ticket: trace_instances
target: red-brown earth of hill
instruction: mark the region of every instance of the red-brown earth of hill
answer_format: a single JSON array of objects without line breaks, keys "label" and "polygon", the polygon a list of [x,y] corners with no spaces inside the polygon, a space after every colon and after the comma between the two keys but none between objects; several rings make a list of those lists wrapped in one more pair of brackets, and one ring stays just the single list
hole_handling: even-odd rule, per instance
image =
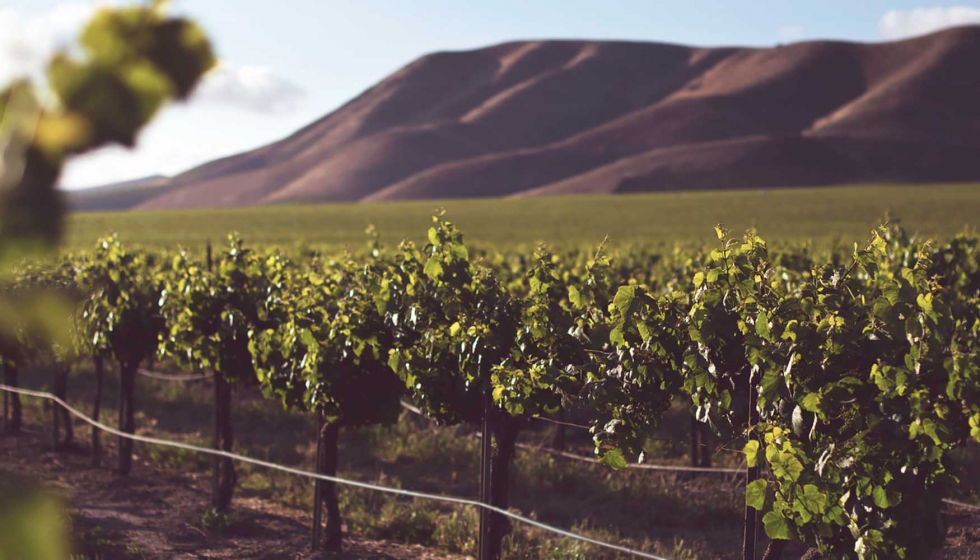
[{"label": "red-brown earth of hill", "polygon": [[252,151],[211,162],[172,178],[169,187],[138,204],[139,208],[224,207],[307,201],[365,201],[406,199],[542,195],[546,194],[804,186],[865,182],[980,181],[980,70],[980,26],[956,28],[904,41],[874,44],[819,41],[767,48],[700,48],[652,43],[553,41],[507,43],[474,51],[436,53],[416,60],[332,113],[283,140]]}]

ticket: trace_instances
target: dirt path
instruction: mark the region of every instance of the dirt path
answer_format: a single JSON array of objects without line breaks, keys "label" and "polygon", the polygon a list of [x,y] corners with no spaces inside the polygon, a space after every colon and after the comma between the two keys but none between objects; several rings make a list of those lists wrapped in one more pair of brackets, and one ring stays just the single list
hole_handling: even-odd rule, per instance
[{"label": "dirt path", "polygon": [[[256,498],[235,498],[233,524],[218,537],[201,529],[201,515],[209,500],[209,481],[206,477],[151,465],[137,457],[132,474],[129,478],[119,478],[106,466],[94,468],[87,452],[52,452],[45,435],[30,430],[18,436],[0,435],[0,470],[38,479],[70,500],[79,552],[102,559],[313,559],[440,559],[461,558],[427,548],[349,537],[343,551],[314,554],[309,551],[309,514]],[[104,463],[111,463],[111,452]]]}]

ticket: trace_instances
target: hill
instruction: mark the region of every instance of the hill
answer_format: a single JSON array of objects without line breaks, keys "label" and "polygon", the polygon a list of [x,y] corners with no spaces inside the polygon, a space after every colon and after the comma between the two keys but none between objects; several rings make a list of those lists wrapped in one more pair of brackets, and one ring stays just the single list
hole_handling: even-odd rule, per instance
[{"label": "hill", "polygon": [[955,28],[905,41],[873,44],[815,41],[768,48],[702,48],[652,43],[571,41],[514,42],[471,51],[435,53],[414,61],[337,110],[287,138],[255,150],[211,162],[174,177],[160,193],[136,204],[136,208],[227,207],[318,201],[359,201],[827,185],[863,182],[956,182],[980,180],[980,158],[975,157],[980,120],[975,104],[980,97],[980,26]]},{"label": "hill", "polygon": [[65,193],[67,202],[70,209],[78,211],[97,210],[121,210],[130,208],[164,192],[169,183],[169,178],[161,175],[156,175],[139,179],[115,183],[94,187],[72,190]]}]

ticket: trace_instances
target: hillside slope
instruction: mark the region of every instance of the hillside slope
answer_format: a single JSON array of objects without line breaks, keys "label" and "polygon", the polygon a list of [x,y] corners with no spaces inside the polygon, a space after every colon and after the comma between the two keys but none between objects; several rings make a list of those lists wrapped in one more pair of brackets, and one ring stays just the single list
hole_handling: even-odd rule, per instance
[{"label": "hillside slope", "polygon": [[355,201],[787,186],[805,186],[859,182],[980,181],[980,158],[975,156],[980,134],[980,71],[980,26],[956,28],[900,42],[871,44],[819,41],[768,48],[701,48],[649,43],[566,41],[514,42],[472,51],[435,53],[416,60],[332,113],[279,142],[197,167],[172,179],[163,192],[138,204],[137,208],[224,207],[307,201]]},{"label": "hillside slope", "polygon": [[161,175],[156,175],[148,177],[99,186],[65,191],[65,198],[69,208],[75,211],[102,210],[123,210],[128,209],[154,197],[166,191],[169,185],[169,178]]}]

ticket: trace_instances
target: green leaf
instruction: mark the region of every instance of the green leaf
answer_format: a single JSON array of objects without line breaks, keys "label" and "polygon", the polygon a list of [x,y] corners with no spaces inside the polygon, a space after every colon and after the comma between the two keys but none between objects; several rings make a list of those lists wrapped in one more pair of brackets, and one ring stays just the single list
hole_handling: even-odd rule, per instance
[{"label": "green leaf", "polygon": [[883,509],[896,506],[900,504],[902,495],[901,492],[889,491],[883,486],[875,486],[872,492],[872,498],[876,506]]},{"label": "green leaf", "polygon": [[758,335],[769,342],[773,339],[769,328],[769,316],[764,311],[760,311],[756,319],[755,328]]},{"label": "green leaf", "polygon": [[493,388],[492,393],[492,397],[494,402],[500,402],[504,394],[506,387],[497,385]]},{"label": "green leaf", "polygon": [[624,319],[629,319],[631,308],[636,296],[636,286],[628,285],[619,288],[614,298],[613,302],[616,307]]},{"label": "green leaf", "polygon": [[887,303],[893,306],[899,303],[900,299],[901,285],[897,282],[889,282],[882,287],[882,296],[886,299]]},{"label": "green leaf", "polygon": [[932,319],[934,323],[939,323],[939,315],[935,312],[933,304],[933,298],[932,294],[919,294],[917,297],[917,303],[926,315]]},{"label": "green leaf", "polygon": [[614,346],[620,346],[625,344],[625,339],[623,333],[621,329],[617,327],[611,330],[609,336],[609,342]]},{"label": "green leaf", "polygon": [[758,463],[758,454],[760,446],[760,442],[756,440],[749,440],[743,448],[743,453],[745,454],[748,467],[756,467]]},{"label": "green leaf", "polygon": [[889,506],[886,490],[881,486],[875,486],[872,492],[872,497],[874,502],[877,507],[884,509],[888,508]]},{"label": "green leaf", "polygon": [[932,419],[926,418],[921,421],[921,433],[929,436],[936,445],[941,445],[942,441],[939,435],[937,426]]},{"label": "green leaf", "polygon": [[971,429],[970,433],[973,438],[978,442],[980,442],[980,413],[979,413],[972,416],[969,420],[969,425]]},{"label": "green leaf", "polygon": [[591,299],[587,294],[583,294],[575,285],[570,285],[568,288],[568,293],[569,301],[574,309],[581,309],[585,307],[590,303]]},{"label": "green leaf", "polygon": [[307,329],[302,329],[300,333],[300,339],[306,347],[312,347],[317,346],[317,341],[315,337],[311,331]]},{"label": "green leaf", "polygon": [[803,409],[807,411],[816,413],[819,412],[822,398],[819,393],[807,393],[800,402]]},{"label": "green leaf", "polygon": [[767,481],[764,479],[757,479],[750,483],[746,488],[746,505],[760,511],[764,508],[766,499],[767,487]]},{"label": "green leaf", "polygon": [[626,460],[622,452],[618,449],[611,449],[601,454],[599,458],[599,462],[616,470],[621,470],[626,468],[627,464]]},{"label": "green leaf", "polygon": [[644,342],[649,341],[653,335],[653,331],[651,330],[650,326],[643,322],[639,322],[635,325],[641,337]]},{"label": "green leaf", "polygon": [[781,514],[775,511],[770,511],[764,515],[763,522],[766,533],[770,539],[777,540],[790,540],[792,537],[790,528],[785,517]]},{"label": "green leaf", "polygon": [[820,514],[824,512],[827,504],[827,496],[821,492],[815,485],[810,484],[804,486],[804,490],[802,494],[798,496],[798,500],[811,512],[816,514]]},{"label": "green leaf", "polygon": [[138,101],[140,121],[148,121],[160,107],[168,96],[172,94],[172,88],[169,80],[150,63],[132,64],[122,75],[124,81],[128,87],[138,95],[135,96]]},{"label": "green leaf", "polygon": [[430,258],[427,262],[424,268],[424,274],[428,277],[432,279],[439,279],[443,272],[443,268],[442,264],[438,259],[434,258]]},{"label": "green leaf", "polygon": [[783,451],[769,454],[767,456],[771,455],[770,460],[773,474],[777,477],[785,480],[794,481],[798,480],[803,471],[803,466],[799,460],[790,452]]},{"label": "green leaf", "polygon": [[458,260],[467,261],[469,258],[469,254],[466,246],[461,243],[455,243],[451,245],[450,250],[451,254]]}]

